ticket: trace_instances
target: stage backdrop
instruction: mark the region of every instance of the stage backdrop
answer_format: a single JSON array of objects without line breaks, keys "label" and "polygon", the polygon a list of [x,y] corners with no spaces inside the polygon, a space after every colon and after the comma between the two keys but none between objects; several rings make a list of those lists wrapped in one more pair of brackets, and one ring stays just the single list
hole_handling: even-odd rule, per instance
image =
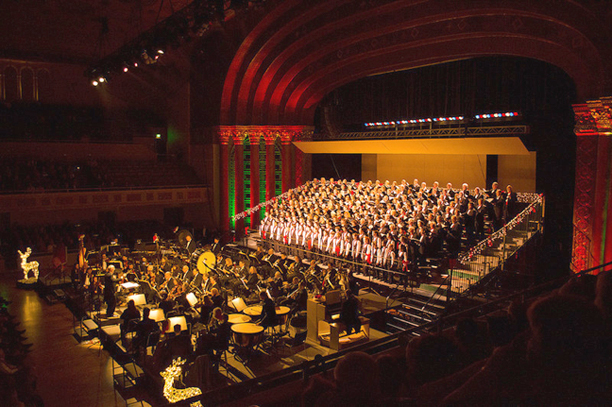
[{"label": "stage backdrop", "polygon": [[[475,186],[485,187],[486,173],[486,155],[412,155],[380,154],[362,154],[362,180],[399,181],[405,179],[411,183],[415,177],[421,182],[426,182],[430,186],[437,180],[441,187],[445,187],[447,182],[451,182],[455,188],[460,188],[463,182],[467,182],[472,190]],[[530,155],[499,155],[497,180],[504,189],[507,184],[513,185],[515,191],[526,192],[535,192],[536,184],[536,153],[531,151]],[[491,188],[487,184],[485,188]]]}]

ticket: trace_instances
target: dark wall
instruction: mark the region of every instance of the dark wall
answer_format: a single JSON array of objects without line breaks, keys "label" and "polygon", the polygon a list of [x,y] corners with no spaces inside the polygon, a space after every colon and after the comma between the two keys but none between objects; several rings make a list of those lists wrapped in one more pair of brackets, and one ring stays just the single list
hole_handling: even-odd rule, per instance
[{"label": "dark wall", "polygon": [[361,179],[361,154],[312,154],[312,178],[325,178],[344,179],[360,181]]}]

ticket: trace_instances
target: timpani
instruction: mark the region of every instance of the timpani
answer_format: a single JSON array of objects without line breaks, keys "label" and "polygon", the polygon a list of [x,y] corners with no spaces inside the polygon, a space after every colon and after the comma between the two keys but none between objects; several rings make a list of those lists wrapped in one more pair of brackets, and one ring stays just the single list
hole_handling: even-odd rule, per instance
[{"label": "timpani", "polygon": [[251,322],[251,317],[247,315],[235,313],[233,314],[229,314],[228,317],[228,323],[232,325],[236,324],[247,323]]},{"label": "timpani", "polygon": [[249,350],[260,344],[263,337],[264,327],[257,325],[253,323],[240,323],[230,326],[233,334],[233,339],[236,346],[242,349]]},{"label": "timpani", "polygon": [[243,313],[251,317],[252,318],[258,318],[261,316],[262,312],[263,309],[261,305],[256,305],[245,308],[243,311]]},{"label": "timpani", "polygon": [[286,306],[285,306],[276,307],[277,324],[282,326],[286,324],[289,316],[290,308]]}]

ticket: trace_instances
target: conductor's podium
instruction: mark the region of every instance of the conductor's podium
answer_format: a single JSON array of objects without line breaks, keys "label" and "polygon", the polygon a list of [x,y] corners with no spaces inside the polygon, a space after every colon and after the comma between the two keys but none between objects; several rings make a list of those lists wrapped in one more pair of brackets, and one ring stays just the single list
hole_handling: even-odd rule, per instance
[{"label": "conductor's podium", "polygon": [[318,340],[321,345],[334,350],[338,350],[369,341],[370,331],[370,321],[367,317],[360,316],[361,325],[361,329],[358,333],[354,333],[349,335],[346,334],[344,325],[340,322],[331,320],[318,320]]}]

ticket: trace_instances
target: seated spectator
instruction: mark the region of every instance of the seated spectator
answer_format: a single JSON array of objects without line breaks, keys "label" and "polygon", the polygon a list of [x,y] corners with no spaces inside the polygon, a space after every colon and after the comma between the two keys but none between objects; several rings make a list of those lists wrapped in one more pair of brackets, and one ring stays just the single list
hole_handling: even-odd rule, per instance
[{"label": "seated spectator", "polygon": [[339,361],[334,370],[334,377],[335,387],[319,396],[315,405],[323,407],[326,406],[370,406],[379,405],[380,397],[379,383],[377,366],[373,357],[363,352],[351,352]]},{"label": "seated spectator", "polygon": [[494,405],[503,399],[506,405],[607,405],[612,396],[606,373],[610,358],[603,345],[603,321],[597,308],[586,300],[577,296],[554,295],[537,300],[527,311],[531,331],[517,337],[511,344],[496,349],[485,365],[464,384],[445,398],[443,405]]}]

